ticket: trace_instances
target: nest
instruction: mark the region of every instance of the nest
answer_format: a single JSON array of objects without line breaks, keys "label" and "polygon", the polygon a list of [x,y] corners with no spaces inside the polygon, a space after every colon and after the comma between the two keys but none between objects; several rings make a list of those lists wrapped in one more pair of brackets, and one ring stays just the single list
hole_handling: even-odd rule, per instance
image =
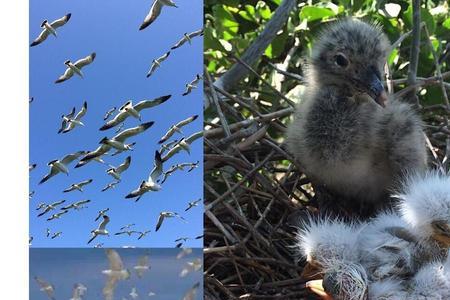
[{"label": "nest", "polygon": [[[211,102],[205,116],[204,153],[205,164],[204,169],[205,218],[204,225],[204,265],[205,299],[315,299],[305,288],[305,282],[300,276],[304,262],[297,262],[294,245],[296,229],[295,222],[304,211],[318,211],[313,185],[302,172],[300,166],[287,151],[283,143],[287,125],[290,121],[294,108],[292,102],[273,87],[273,92],[281,99],[279,105],[267,106],[261,97],[251,97],[253,88],[247,86],[238,93],[230,94],[213,85],[209,74],[205,74],[205,92],[207,99]],[[450,129],[447,119],[450,115],[450,110],[444,104],[420,108],[426,127],[427,141],[430,154],[432,167],[448,171],[450,147]],[[255,80],[260,83],[263,79],[259,77]]]}]

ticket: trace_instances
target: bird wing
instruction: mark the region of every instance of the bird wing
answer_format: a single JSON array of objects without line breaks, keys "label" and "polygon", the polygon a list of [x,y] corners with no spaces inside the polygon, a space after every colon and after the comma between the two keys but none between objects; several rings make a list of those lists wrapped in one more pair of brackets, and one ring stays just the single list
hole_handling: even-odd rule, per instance
[{"label": "bird wing", "polygon": [[86,153],[85,151],[79,151],[65,156],[61,161],[64,165],[70,164],[73,161],[77,159]]},{"label": "bird wing", "polygon": [[156,182],[157,178],[160,177],[163,172],[163,166],[160,153],[157,151],[155,151],[154,166],[150,174],[148,181]]},{"label": "bird wing", "polygon": [[94,179],[90,179],[83,181],[77,184],[80,186],[84,186],[91,183],[93,180]]},{"label": "bird wing", "polygon": [[145,18],[139,29],[139,30],[143,30],[156,20],[156,18],[160,15],[162,8],[163,5],[157,0],[155,0],[152,5],[149,12]]},{"label": "bird wing", "polygon": [[162,214],[160,214],[158,220],[155,231],[158,231],[162,224],[164,220],[165,216]]},{"label": "bird wing", "polygon": [[142,132],[143,132],[149,128],[154,124],[153,120],[152,122],[143,123],[136,127],[126,129],[115,136],[112,138],[115,140],[123,143],[128,138],[136,135]]},{"label": "bird wing", "polygon": [[102,222],[99,225],[98,230],[105,230],[107,224],[109,223],[110,219],[108,216],[104,215],[103,218]]},{"label": "bird wing", "polygon": [[187,42],[187,39],[184,35],[183,38],[180,39],[175,45],[171,47],[171,51],[172,50],[176,49],[180,47]]},{"label": "bird wing", "polygon": [[167,52],[156,60],[160,63],[161,63],[166,60],[169,56],[170,55],[170,51]]},{"label": "bird wing", "polygon": [[44,183],[45,182],[51,178],[52,177],[58,174],[59,172],[59,170],[55,167],[51,167],[49,173],[43,177],[39,183],[40,184]]},{"label": "bird wing", "polygon": [[194,121],[198,118],[198,115],[193,115],[195,116],[192,116],[177,123],[177,124],[174,126],[179,128],[186,125]]},{"label": "bird wing", "polygon": [[[113,300],[114,296],[114,292],[116,284],[118,280],[118,277],[116,276],[109,276],[102,291],[103,295],[105,300]],[[115,250],[110,250],[113,251]]]},{"label": "bird wing", "polygon": [[59,77],[55,82],[56,83],[60,83],[65,81],[71,78],[74,74],[73,70],[71,68],[67,68],[64,73],[64,74]]},{"label": "bird wing", "polygon": [[175,130],[175,126],[171,126],[167,132],[165,134],[159,141],[158,143],[161,144],[168,140],[176,131]]},{"label": "bird wing", "polygon": [[197,132],[193,134],[184,140],[188,143],[189,144],[190,144],[194,141],[198,139],[203,136],[203,131],[198,131],[200,132]]},{"label": "bird wing", "polygon": [[145,100],[141,101],[135,105],[134,104],[134,109],[138,111],[140,111],[146,108],[150,108],[158,105],[163,103],[168,100],[171,96],[172,95],[166,95],[154,99],[152,100]]},{"label": "bird wing", "polygon": [[61,18],[56,20],[51,23],[50,22],[50,26],[54,28],[55,29],[64,25],[68,22],[71,17],[71,13],[70,13],[68,14],[67,14]]},{"label": "bird wing", "polygon": [[191,85],[195,85],[203,78],[198,74],[197,74],[195,79],[190,82]]},{"label": "bird wing", "polygon": [[203,35],[204,31],[203,27],[202,29],[189,33],[188,36],[191,38],[198,36],[199,36]]},{"label": "bird wing", "polygon": [[113,109],[108,110],[105,114],[103,119],[106,121],[116,109],[116,107],[111,108]]},{"label": "bird wing", "polygon": [[32,42],[30,46],[32,47],[37,45],[41,43],[47,39],[47,38],[50,34],[49,30],[45,29],[43,29],[37,38]]},{"label": "bird wing", "polygon": [[115,169],[118,174],[119,172],[119,174],[123,172],[129,168],[131,161],[131,156],[128,156],[125,160],[125,162],[120,165]]},{"label": "bird wing", "polygon": [[73,107],[70,113],[65,116],[68,118],[72,118],[74,116],[75,112],[75,107]]},{"label": "bird wing", "polygon": [[125,111],[120,111],[113,119],[109,121],[100,128],[101,131],[103,131],[111,128],[116,126],[124,121],[130,115]]},{"label": "bird wing", "polygon": [[62,191],[65,193],[72,191],[75,189],[73,185],[72,185],[68,188],[67,188],[64,190]]},{"label": "bird wing", "polygon": [[76,201],[76,205],[80,205],[85,204],[91,202],[91,200],[82,200],[77,202]]},{"label": "bird wing", "polygon": [[86,114],[87,110],[87,102],[85,101],[82,108],[81,109],[77,114],[75,117],[75,120],[79,120],[78,121]]},{"label": "bird wing", "polygon": [[116,271],[120,271],[124,269],[122,260],[118,252],[112,249],[108,249],[107,248],[106,253],[110,266],[111,270]]},{"label": "bird wing", "polygon": [[92,53],[84,58],[80,59],[73,64],[80,69],[85,66],[90,64],[91,63],[95,60],[96,54],[94,51],[93,53]]},{"label": "bird wing", "polygon": [[101,144],[96,150],[88,152],[80,161],[86,162],[90,160],[105,154],[111,149],[111,146],[106,144]]}]

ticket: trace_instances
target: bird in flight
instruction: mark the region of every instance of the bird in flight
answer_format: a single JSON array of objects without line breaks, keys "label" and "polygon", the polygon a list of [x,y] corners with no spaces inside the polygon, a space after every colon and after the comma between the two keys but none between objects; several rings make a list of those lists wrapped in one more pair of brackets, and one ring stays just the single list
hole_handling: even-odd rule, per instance
[{"label": "bird in flight", "polygon": [[96,53],[94,52],[89,55],[81,59],[80,59],[74,63],[69,60],[67,60],[63,63],[67,66],[67,68],[64,74],[59,77],[55,82],[56,83],[60,83],[65,81],[69,79],[75,74],[76,74],[82,78],[84,77],[84,76],[81,70],[84,67],[90,64],[94,61],[96,57]]},{"label": "bird in flight", "polygon": [[182,138],[176,145],[172,147],[162,159],[163,163],[169,159],[179,152],[183,150],[189,153],[190,155],[190,144],[203,136],[203,131],[200,131],[193,134],[187,138]]},{"label": "bird in flight", "polygon": [[116,116],[111,120],[105,123],[100,129],[102,131],[107,130],[116,126],[124,122],[130,116],[135,118],[141,120],[141,116],[140,114],[142,110],[154,107],[159,105],[165,102],[171,98],[171,95],[166,95],[150,100],[143,100],[134,105],[131,100],[130,100],[125,103],[120,107]]},{"label": "bird in flight", "polygon": [[96,216],[95,221],[97,221],[101,218],[99,217],[105,216],[105,214],[111,209],[107,208],[99,211],[98,210],[97,218]]},{"label": "bird in flight", "polygon": [[50,161],[47,165],[50,167],[50,172],[44,177],[42,179],[39,183],[40,184],[44,183],[52,177],[56,175],[61,172],[67,175],[69,174],[69,172],[66,166],[87,152],[83,151],[79,151],[65,156],[60,160],[58,159]]},{"label": "bird in flight", "polygon": [[107,215],[103,215],[103,219],[101,223],[99,225],[97,229],[91,231],[92,236],[90,240],[86,243],[89,244],[98,236],[101,235],[105,235],[109,236],[109,232],[106,229],[106,225],[109,223],[110,219]]},{"label": "bird in flight", "polygon": [[166,217],[167,218],[172,218],[176,217],[180,219],[184,222],[187,223],[185,219],[178,214],[179,213],[173,212],[164,211],[159,214],[158,223],[157,221],[155,232],[156,232],[159,230],[163,223]]},{"label": "bird in flight", "polygon": [[52,210],[57,209],[55,208],[65,202],[65,200],[61,200],[50,204],[40,203],[37,209],[37,210],[44,209],[39,215],[38,213],[38,217],[42,216]]},{"label": "bird in flight", "polygon": [[46,20],[43,21],[40,27],[43,29],[37,38],[31,43],[30,47],[33,47],[38,45],[45,41],[50,34],[55,35],[53,36],[57,37],[57,34],[56,29],[63,26],[69,21],[71,17],[71,13],[69,13],[65,15],[65,16],[50,23]]},{"label": "bird in flight", "polygon": [[161,63],[165,61],[169,56],[170,54],[170,50],[163,55],[156,59],[154,59],[152,60],[152,64],[149,71],[148,72],[146,76],[148,78],[160,67]]},{"label": "bird in flight", "polygon": [[183,134],[181,130],[182,127],[187,125],[191,123],[197,119],[198,117],[198,115],[194,115],[192,116],[180,121],[173,125],[171,125],[169,129],[165,134],[159,141],[160,142],[157,143],[162,144],[168,140],[170,138],[177,132],[181,134]]},{"label": "bird in flight", "polygon": [[147,180],[143,180],[138,189],[135,190],[129,193],[125,198],[136,198],[137,196],[136,202],[146,193],[150,191],[158,191],[161,189],[161,185],[157,183],[157,180],[161,175],[163,171],[163,165],[159,151],[155,151],[154,166]]},{"label": "bird in flight", "polygon": [[49,221],[51,221],[56,219],[60,219],[62,215],[63,215],[69,212],[68,210],[63,210],[59,212],[54,214],[46,220]]},{"label": "bird in flight", "polygon": [[75,118],[73,118],[73,117],[75,113],[75,107],[73,107],[72,111],[67,115],[62,115],[62,121],[60,129],[59,128],[58,133],[66,133],[72,130],[77,126],[84,126],[83,122],[81,122],[81,118],[86,114],[87,110],[87,102],[85,101],[80,111],[76,114]]},{"label": "bird in flight", "polygon": [[171,50],[177,49],[178,48],[185,44],[187,41],[190,45],[191,43],[193,38],[197,36],[201,36],[204,34],[204,30],[202,29],[189,33],[184,33],[183,38],[180,39],[175,45],[171,47]]},{"label": "bird in flight", "polygon": [[121,178],[121,174],[129,168],[131,161],[131,156],[128,156],[122,164],[121,164],[117,167],[111,166],[106,172],[106,173],[114,178],[118,181],[120,182]]},{"label": "bird in flight", "polygon": [[91,200],[82,200],[80,201],[78,201],[70,204],[70,205],[60,208],[63,210],[68,210],[70,209],[79,210],[85,207],[83,205],[91,202]]},{"label": "bird in flight", "polygon": [[186,84],[186,91],[181,95],[184,96],[185,96],[191,93],[194,88],[196,90],[198,82],[203,78],[198,74],[197,74],[195,79],[190,82]]},{"label": "bird in flight", "polygon": [[139,257],[137,265],[133,267],[136,273],[139,278],[142,278],[143,274],[149,270],[150,268],[149,259],[149,255],[144,255],[140,257]]},{"label": "bird in flight", "polygon": [[131,274],[129,270],[125,269],[121,258],[117,251],[112,249],[106,249],[106,253],[109,263],[109,269],[101,271],[104,274],[108,276],[107,280],[103,289],[103,294],[106,300],[113,300],[114,298],[115,287],[116,287],[118,281],[123,280],[129,279]]},{"label": "bird in flight", "polygon": [[198,202],[199,204],[202,200],[200,197],[199,199],[192,202],[190,202],[188,203],[188,207],[184,210],[187,211],[193,208],[194,207],[198,206]]},{"label": "bird in flight", "polygon": [[177,8],[177,5],[171,0],[154,0],[149,12],[145,18],[139,29],[139,30],[143,30],[155,21],[157,17],[161,14],[162,8],[164,6],[169,6]]},{"label": "bird in flight", "polygon": [[93,182],[93,179],[89,179],[79,182],[80,183],[71,184],[71,186],[63,191],[65,193],[77,190],[81,192],[83,192],[83,186],[85,186]]},{"label": "bird in flight", "polygon": [[109,189],[111,189],[115,188],[115,187],[119,182],[120,181],[117,181],[109,183],[101,190],[103,192]]},{"label": "bird in flight", "polygon": [[36,276],[34,278],[37,283],[40,287],[40,291],[41,291],[47,294],[48,298],[55,300],[54,293],[55,290],[53,285],[49,283],[43,279]]},{"label": "bird in flight", "polygon": [[114,106],[114,107],[107,111],[104,116],[103,119],[104,121],[108,120],[111,116],[116,110],[116,106]]}]

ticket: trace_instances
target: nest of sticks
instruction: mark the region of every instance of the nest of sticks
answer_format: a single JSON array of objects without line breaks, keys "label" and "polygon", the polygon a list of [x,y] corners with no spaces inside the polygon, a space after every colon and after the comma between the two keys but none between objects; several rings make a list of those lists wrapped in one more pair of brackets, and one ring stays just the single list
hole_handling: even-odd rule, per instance
[{"label": "nest of sticks", "polygon": [[[305,282],[300,276],[304,262],[296,260],[294,245],[295,239],[295,220],[304,212],[318,210],[313,186],[301,170],[301,163],[296,162],[283,143],[286,129],[292,118],[294,104],[254,70],[236,57],[235,63],[244,65],[252,75],[238,93],[229,93],[215,86],[210,75],[205,71],[205,100],[210,102],[205,114],[204,151],[204,187],[205,191],[204,252],[205,299],[315,299],[305,288]],[[443,104],[419,108],[423,117],[432,167],[448,171],[450,151],[450,127],[448,121],[450,109],[443,100]],[[254,93],[262,84],[280,99],[279,104],[267,106],[264,93]],[[302,85],[300,76],[278,70],[272,65],[274,72],[283,72],[285,84]],[[446,83],[438,77],[419,78],[416,87]],[[405,84],[404,78],[387,83],[394,85]],[[409,92],[411,88],[403,85],[399,93]],[[450,77],[449,72],[441,75],[444,80]]]}]

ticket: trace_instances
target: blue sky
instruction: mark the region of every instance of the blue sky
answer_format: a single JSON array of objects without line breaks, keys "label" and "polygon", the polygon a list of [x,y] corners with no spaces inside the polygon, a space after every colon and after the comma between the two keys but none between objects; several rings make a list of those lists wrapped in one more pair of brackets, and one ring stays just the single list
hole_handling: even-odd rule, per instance
[{"label": "blue sky", "polygon": [[[35,99],[30,105],[30,163],[37,163],[37,168],[30,173],[30,191],[36,191],[30,203],[30,235],[34,237],[32,247],[85,247],[91,231],[99,225],[94,221],[98,210],[109,207],[111,221],[107,228],[112,234],[128,223],[136,223],[135,230],[153,230],[146,238],[137,241],[135,237],[119,236],[99,237],[91,244],[104,243],[105,247],[129,245],[141,247],[174,247],[175,239],[182,236],[193,237],[203,234],[203,211],[201,205],[184,213],[188,203],[203,196],[203,180],[202,165],[190,173],[183,171],[175,173],[165,182],[161,191],[148,193],[137,203],[124,197],[146,179],[153,166],[154,153],[159,147],[157,142],[172,124],[195,114],[200,116],[197,120],[184,128],[184,134],[189,135],[202,129],[202,89],[198,88],[186,97],[182,97],[186,83],[192,80],[197,73],[202,73],[203,55],[202,37],[195,38],[193,42],[171,52],[170,56],[150,78],[146,78],[152,59],[161,56],[187,32],[198,30],[203,26],[203,10],[202,1],[175,1],[180,8],[165,7],[157,20],[145,30],[139,31],[139,26],[148,12],[152,1],[142,0],[127,2],[119,0],[97,1],[94,6],[90,0],[67,1],[30,0],[30,43],[41,31],[40,25],[45,18],[52,22],[69,12],[73,15],[66,25],[58,29],[58,37],[50,36],[41,44],[30,49],[30,95]],[[115,129],[102,132],[98,130],[104,122],[102,115],[113,106],[119,107],[130,98],[134,103],[146,99],[172,94],[172,98],[160,106],[141,112],[143,122],[154,121],[154,126],[140,135],[128,140],[137,142],[134,151],[115,156],[104,156],[105,162],[116,166],[123,162],[126,156],[132,155],[131,167],[122,174],[122,181],[114,190],[100,191],[113,178],[105,173],[107,166],[92,162],[81,168],[74,169],[74,163],[69,166],[69,177],[61,173],[42,185],[37,184],[48,171],[47,162],[80,150],[94,150],[102,137],[115,135]],[[59,220],[45,221],[53,212],[38,219],[35,209],[40,202],[51,203],[65,198],[66,204],[85,199],[93,201],[82,211],[71,211]],[[67,114],[74,105],[78,111],[86,99],[88,103],[88,111],[83,120],[85,127],[78,127],[63,136],[57,134],[62,114]],[[92,53],[97,52],[96,61],[83,69],[84,79],[76,76],[65,82],[58,84],[53,83],[65,70],[64,61],[68,59],[75,61]],[[202,140],[197,140],[192,146],[191,156],[186,153],[178,154],[163,165],[165,170],[175,163],[202,161]],[[177,211],[188,220],[188,225],[177,219],[168,219],[156,234],[154,230],[160,211]],[[77,192],[61,193],[69,185],[92,178],[93,183],[85,187],[84,193]],[[45,236],[46,227],[52,232],[63,231],[62,237],[52,240]],[[137,126],[140,121],[130,117],[125,123],[125,128]],[[185,245],[190,247],[202,247],[202,240],[190,240]]]},{"label": "blue sky", "polygon": [[[29,275],[30,285],[30,299],[37,300],[48,300],[47,296],[39,290],[39,287],[33,278],[37,276],[54,285],[56,299],[70,299],[73,285],[77,283],[83,283],[88,289],[85,299],[102,299],[102,289],[105,283],[106,277],[101,271],[109,268],[104,249],[48,249],[30,249],[30,270]],[[193,253],[179,260],[175,259],[179,249],[117,249],[125,267],[132,271],[132,275],[129,280],[119,282],[115,291],[115,300],[124,297],[131,299],[128,295],[132,287],[136,287],[140,299],[152,299],[147,296],[150,290],[156,294],[155,299],[168,300],[181,299],[184,293],[188,290],[197,282],[202,282],[202,271],[192,272],[183,278],[178,277],[180,272],[187,262],[202,257],[202,249],[193,249]],[[149,250],[149,259],[151,268],[140,280],[132,270],[133,266],[137,264],[138,258],[146,253]],[[202,289],[200,288],[197,294],[197,299],[201,299]]]}]

